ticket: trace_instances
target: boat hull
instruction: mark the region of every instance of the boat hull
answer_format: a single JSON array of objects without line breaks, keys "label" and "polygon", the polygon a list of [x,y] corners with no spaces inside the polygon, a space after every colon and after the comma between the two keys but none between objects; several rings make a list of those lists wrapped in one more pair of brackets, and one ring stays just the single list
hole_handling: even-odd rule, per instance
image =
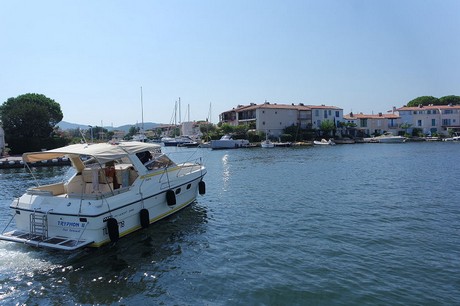
[{"label": "boat hull", "polygon": [[263,141],[261,144],[261,147],[264,148],[273,148],[275,147],[274,143],[271,142],[271,141],[265,140],[267,141]]},{"label": "boat hull", "polygon": [[[186,207],[196,199],[203,175],[196,176],[192,181],[186,181],[154,194],[144,196],[140,195],[134,200],[126,194],[120,194],[109,199],[104,197],[82,203],[82,207],[87,205],[89,209],[84,209],[81,213],[77,211],[73,213],[54,211],[48,207],[56,204],[57,200],[28,194],[24,195],[9,207],[15,212],[14,217],[17,229],[1,235],[0,239],[28,244],[39,247],[47,247],[64,250],[72,250],[86,246],[93,247],[99,247],[112,241],[108,219],[114,219],[117,225],[117,239],[142,228],[141,210],[146,209],[149,225]],[[40,219],[39,223],[46,222],[46,234],[41,231],[32,231],[32,218]],[[168,205],[167,192],[174,192],[176,204]],[[76,206],[79,200],[67,199],[69,207]]]},{"label": "boat hull", "polygon": [[235,140],[231,139],[233,140],[211,140],[211,149],[215,150],[222,149],[233,149],[249,147],[249,142],[246,140]]}]

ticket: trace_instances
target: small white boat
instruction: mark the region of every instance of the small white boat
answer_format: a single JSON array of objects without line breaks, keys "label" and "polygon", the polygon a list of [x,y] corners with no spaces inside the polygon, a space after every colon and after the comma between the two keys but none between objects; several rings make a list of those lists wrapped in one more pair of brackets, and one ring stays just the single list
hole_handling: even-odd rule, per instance
[{"label": "small white boat", "polygon": [[198,144],[198,148],[211,148],[211,146],[210,142],[202,142]]},{"label": "small white boat", "polygon": [[191,137],[187,136],[178,136],[178,137],[171,138],[173,137],[163,137],[161,140],[162,143],[163,141],[164,146],[198,146],[199,143],[192,139]]},{"label": "small white boat", "polygon": [[268,140],[266,140],[262,142],[261,143],[261,147],[264,148],[273,148],[275,147],[274,143],[267,139]]},{"label": "small white boat", "polygon": [[132,140],[133,141],[143,142],[147,142],[148,140],[148,138],[144,135],[146,134],[141,133],[137,133],[139,134],[133,135]]},{"label": "small white boat", "polygon": [[264,148],[274,148],[274,146],[273,142],[272,142],[268,139],[268,135],[266,132],[266,139],[262,142],[261,143],[261,147]]},{"label": "small white boat", "polygon": [[375,142],[382,143],[402,143],[406,141],[406,138],[402,136],[396,136],[390,133],[386,133],[380,136],[374,137]]},{"label": "small white boat", "polygon": [[454,133],[452,137],[446,138],[442,140],[445,141],[451,141],[456,142],[460,141],[460,135],[458,133]]},{"label": "small white boat", "polygon": [[335,141],[334,143],[330,138],[329,140],[323,139],[320,141],[314,141],[314,145],[335,145]]},{"label": "small white boat", "polygon": [[[15,228],[10,228],[8,224],[0,235],[0,240],[23,243],[34,246],[63,250],[75,250],[86,246],[98,247],[118,239],[180,210],[194,201],[198,193],[205,194],[205,186],[203,178],[207,170],[198,159],[191,162],[175,163],[167,156],[161,153],[161,146],[157,144],[138,142],[123,142],[118,144],[101,143],[97,144],[76,144],[43,152],[27,153],[23,154],[23,160],[28,163],[64,157],[70,158],[74,173],[68,181],[47,185],[40,185],[29,189],[20,197],[14,200],[10,206],[13,215],[10,223],[14,218]],[[82,157],[88,157],[85,162]]]},{"label": "small white boat", "polygon": [[218,140],[211,140],[210,145],[211,143],[211,149],[215,150],[220,149],[229,149],[242,148],[249,147],[250,145],[249,141],[244,139],[234,139],[229,135],[224,135]]}]

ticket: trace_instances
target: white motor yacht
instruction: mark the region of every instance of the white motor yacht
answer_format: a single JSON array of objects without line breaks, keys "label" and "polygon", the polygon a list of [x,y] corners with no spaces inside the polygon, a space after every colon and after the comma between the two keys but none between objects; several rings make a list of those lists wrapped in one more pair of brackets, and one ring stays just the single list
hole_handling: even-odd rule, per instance
[{"label": "white motor yacht", "polygon": [[[25,153],[23,157],[24,162],[29,163],[65,157],[70,159],[74,172],[69,180],[49,185],[38,185],[29,189],[21,196],[13,201],[10,206],[13,217],[0,236],[1,240],[23,243],[34,246],[63,250],[73,250],[84,247],[99,247],[129,234],[182,209],[194,201],[198,193],[205,194],[205,184],[203,180],[206,170],[199,159],[192,161],[177,163],[161,152],[159,144],[139,142],[123,142],[116,144],[103,143],[95,144],[76,144],[43,152]],[[15,226],[9,227],[13,218]]]}]

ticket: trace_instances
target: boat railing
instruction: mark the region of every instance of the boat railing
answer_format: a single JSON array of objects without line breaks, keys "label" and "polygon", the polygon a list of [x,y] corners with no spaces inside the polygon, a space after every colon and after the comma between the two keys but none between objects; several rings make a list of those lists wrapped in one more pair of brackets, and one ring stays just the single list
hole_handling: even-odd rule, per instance
[{"label": "boat railing", "polygon": [[179,171],[177,172],[176,176],[179,177],[189,174],[196,171],[200,171],[202,168],[202,158],[200,157],[196,159],[196,160],[188,162],[186,162],[176,165],[179,167]]},{"label": "boat railing", "polygon": [[197,171],[201,171],[202,169],[201,157],[197,159],[193,162],[185,162],[166,167],[162,169],[161,168],[161,173],[158,178],[158,182],[161,183],[168,183],[171,175],[177,177],[181,177]]}]

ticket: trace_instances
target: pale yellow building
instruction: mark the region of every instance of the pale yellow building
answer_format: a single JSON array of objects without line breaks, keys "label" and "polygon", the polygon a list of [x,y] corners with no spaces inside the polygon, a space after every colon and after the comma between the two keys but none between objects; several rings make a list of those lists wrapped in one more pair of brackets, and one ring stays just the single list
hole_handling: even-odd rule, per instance
[{"label": "pale yellow building", "polygon": [[380,113],[376,115],[372,114],[371,115],[362,113],[356,114],[351,113],[343,116],[346,123],[353,123],[357,126],[348,130],[348,133],[354,136],[359,136],[361,137],[375,135],[381,135],[387,132],[397,135],[404,132],[400,127],[401,122],[401,118],[398,114],[394,113],[386,114]]},{"label": "pale yellow building", "polygon": [[282,134],[285,128],[293,125],[298,126],[304,129],[307,128],[319,129],[323,120],[330,120],[339,125],[343,120],[343,110],[337,107],[321,105],[322,106],[305,105],[301,103],[297,104],[282,104],[266,102],[262,104],[252,103],[248,105],[239,105],[231,110],[224,112],[220,114],[220,122],[236,126],[242,124],[253,124],[256,130],[265,132],[273,136],[277,137]]},{"label": "pale yellow building", "polygon": [[455,132],[460,131],[460,105],[428,105],[430,106],[407,107],[403,107],[396,109],[401,118],[401,123],[405,123],[411,125],[407,132],[411,133],[414,128],[420,129],[423,134],[428,135],[435,134],[445,135],[445,136],[449,135],[449,131]]}]

